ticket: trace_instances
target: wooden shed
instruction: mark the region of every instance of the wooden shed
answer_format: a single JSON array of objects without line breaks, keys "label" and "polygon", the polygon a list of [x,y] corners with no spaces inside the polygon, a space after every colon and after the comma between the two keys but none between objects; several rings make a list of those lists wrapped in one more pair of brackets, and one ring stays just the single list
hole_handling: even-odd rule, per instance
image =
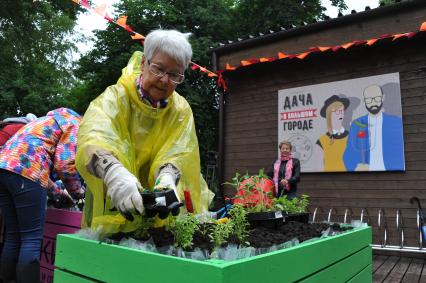
[{"label": "wooden shed", "polygon": [[[278,134],[278,90],[392,73],[399,73],[402,113],[405,165],[404,170],[376,172],[316,172],[302,173],[298,193],[309,194],[311,214],[317,207],[317,220],[330,217],[332,221],[342,221],[346,211],[352,210],[354,219],[367,218],[373,227],[373,243],[396,249],[403,245],[405,250],[419,250],[419,233],[417,229],[417,206],[409,202],[411,196],[417,196],[426,207],[426,0],[412,0],[355,13],[319,22],[281,30],[227,44],[212,50],[216,70],[222,70],[229,90],[221,97],[218,167],[219,183],[229,181],[237,172],[256,174],[260,168],[269,168],[277,156]],[[225,195],[232,195],[233,191],[226,187],[221,189]]]}]

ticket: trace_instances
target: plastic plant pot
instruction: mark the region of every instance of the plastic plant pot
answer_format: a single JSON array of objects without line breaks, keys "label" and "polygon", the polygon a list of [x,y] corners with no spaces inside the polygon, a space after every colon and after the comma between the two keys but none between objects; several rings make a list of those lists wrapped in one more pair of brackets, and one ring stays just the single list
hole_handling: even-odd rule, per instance
[{"label": "plastic plant pot", "polygon": [[273,211],[269,212],[260,212],[248,213],[247,217],[250,224],[251,228],[262,227],[273,229],[278,229],[279,227],[287,222],[293,221],[305,223],[309,223],[309,213],[301,213],[287,214],[280,211]]},{"label": "plastic plant pot", "polygon": [[183,203],[179,202],[175,193],[172,189],[161,191],[147,191],[141,192],[142,197],[146,215],[148,217],[155,217],[158,213],[159,219],[165,219],[170,213],[174,216],[179,214],[180,207],[183,206]]}]

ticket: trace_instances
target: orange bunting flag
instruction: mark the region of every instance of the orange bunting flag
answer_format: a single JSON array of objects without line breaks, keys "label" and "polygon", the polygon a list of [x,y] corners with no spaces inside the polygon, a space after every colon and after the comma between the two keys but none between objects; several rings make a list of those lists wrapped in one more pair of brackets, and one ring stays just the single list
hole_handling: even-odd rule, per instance
[{"label": "orange bunting flag", "polygon": [[79,4],[80,2],[80,0],[72,0],[74,3]]},{"label": "orange bunting flag", "polygon": [[237,67],[232,67],[228,62],[226,65],[226,70],[235,70],[236,68]]},{"label": "orange bunting flag", "polygon": [[324,52],[331,49],[332,48],[328,46],[326,47],[318,46],[320,47],[318,47],[321,52]]},{"label": "orange bunting flag", "polygon": [[91,7],[88,1],[89,0],[81,0],[80,2],[82,6],[87,8],[90,9],[91,9]]},{"label": "orange bunting flag", "polygon": [[223,72],[223,70],[219,70],[218,73],[217,85],[222,88],[225,93],[227,90],[227,86],[222,74]]},{"label": "orange bunting flag", "polygon": [[377,42],[378,39],[370,39],[369,41],[368,39],[366,44],[370,46]]},{"label": "orange bunting flag", "polygon": [[145,37],[138,33],[133,34],[135,35],[131,35],[131,38],[134,40],[145,39]]},{"label": "orange bunting flag", "polygon": [[352,42],[348,43],[341,45],[342,48],[347,49],[354,45],[354,44],[355,43]]},{"label": "orange bunting flag", "polygon": [[334,52],[335,52],[342,48],[342,46],[338,45],[339,46],[335,46],[331,48]]},{"label": "orange bunting flag", "polygon": [[399,34],[394,34],[393,37],[392,41],[393,41],[404,36],[406,36],[406,34],[405,33],[401,33]]},{"label": "orange bunting flag", "polygon": [[116,24],[124,28],[126,28],[127,27],[126,22],[127,20],[127,16],[123,15],[121,16],[117,19]]},{"label": "orange bunting flag", "polygon": [[309,51],[307,52],[301,53],[297,55],[295,56],[300,59],[303,59],[312,52]]},{"label": "orange bunting flag", "polygon": [[426,22],[423,22],[421,26],[420,27],[420,31],[426,31]]},{"label": "orange bunting flag", "polygon": [[410,32],[406,33],[407,38],[410,38],[417,34],[417,32]]},{"label": "orange bunting flag", "polygon": [[278,57],[279,59],[283,59],[288,57],[288,55],[286,55],[286,54],[282,52],[278,52]]},{"label": "orange bunting flag", "polygon": [[214,74],[216,73],[210,72],[208,73],[208,77],[215,77],[218,75]]},{"label": "orange bunting flag", "polygon": [[242,66],[247,66],[253,64],[251,62],[246,60],[242,60],[241,63]]},{"label": "orange bunting flag", "polygon": [[364,40],[354,40],[353,43],[358,46],[359,45],[364,44],[368,41]]},{"label": "orange bunting flag", "polygon": [[265,58],[263,57],[258,60],[261,62],[268,62],[272,59],[270,58]]},{"label": "orange bunting flag", "polygon": [[102,16],[103,17],[105,17],[107,12],[108,4],[107,2],[103,2],[99,4],[94,10],[94,12]]}]

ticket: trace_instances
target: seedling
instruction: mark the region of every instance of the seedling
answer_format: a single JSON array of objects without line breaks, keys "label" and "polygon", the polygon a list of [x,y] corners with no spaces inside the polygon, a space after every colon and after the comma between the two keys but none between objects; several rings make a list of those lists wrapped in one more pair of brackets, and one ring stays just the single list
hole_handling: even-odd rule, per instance
[{"label": "seedling", "polygon": [[191,214],[187,213],[180,216],[176,218],[173,229],[173,233],[175,237],[175,245],[184,249],[185,250],[192,248],[193,237],[194,233],[197,228],[199,223],[197,219]]},{"label": "seedling", "polygon": [[219,247],[226,243],[228,238],[229,238],[232,233],[234,229],[234,223],[230,221],[226,221],[228,222],[224,222],[218,223],[215,227],[215,228],[211,237],[214,243],[215,247]]},{"label": "seedling", "polygon": [[281,197],[273,200],[273,208],[276,210],[280,210],[289,214],[296,213],[303,213],[307,211],[307,208],[309,203],[308,199],[308,195],[304,194],[299,198],[293,198],[292,200],[288,200],[286,196]]},{"label": "seedling", "polygon": [[248,236],[248,230],[249,224],[247,218],[247,212],[241,204],[235,204],[229,213],[231,218],[231,220],[230,220],[233,224],[233,230],[235,235],[238,239],[240,243],[245,243],[247,246],[246,240]]}]

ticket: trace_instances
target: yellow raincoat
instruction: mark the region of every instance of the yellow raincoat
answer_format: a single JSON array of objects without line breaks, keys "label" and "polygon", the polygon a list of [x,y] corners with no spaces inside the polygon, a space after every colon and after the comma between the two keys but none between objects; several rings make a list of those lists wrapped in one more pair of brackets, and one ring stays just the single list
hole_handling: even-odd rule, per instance
[{"label": "yellow raincoat", "polygon": [[83,177],[88,187],[83,216],[83,227],[89,226],[94,227],[101,225],[110,232],[131,231],[138,227],[141,217],[136,216],[134,222],[129,222],[115,210],[110,211],[114,206],[106,195],[106,189],[102,180],[90,174],[86,167],[94,148],[101,148],[114,154],[124,166],[139,179],[145,189],[153,188],[156,174],[160,166],[166,163],[173,163],[181,172],[181,178],[177,188],[180,199],[184,201],[184,190],[188,190],[191,196],[195,213],[205,212],[213,196],[200,173],[199,147],[191,108],[186,100],[175,91],[168,99],[168,105],[162,109],[153,108],[140,100],[136,87],[136,79],[141,73],[141,66],[142,52],[135,52],[124,69],[116,85],[108,87],[102,94],[92,101],[82,120],[78,134],[76,165],[79,172]]}]

